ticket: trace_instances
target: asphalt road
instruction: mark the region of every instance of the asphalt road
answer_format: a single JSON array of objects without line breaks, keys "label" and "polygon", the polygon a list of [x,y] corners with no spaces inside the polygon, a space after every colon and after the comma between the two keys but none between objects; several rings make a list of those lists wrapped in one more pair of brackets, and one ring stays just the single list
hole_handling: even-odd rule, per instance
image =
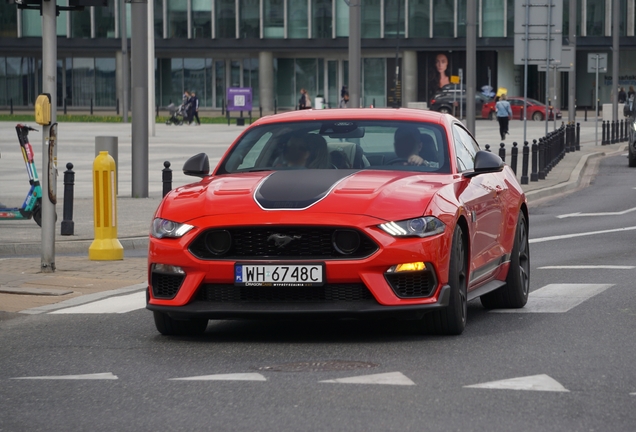
[{"label": "asphalt road", "polygon": [[[235,430],[384,431],[388,430],[535,431],[629,431],[636,426],[636,317],[635,268],[633,246],[636,235],[636,171],[628,168],[624,155],[601,160],[599,173],[587,188],[530,209],[531,295],[525,313],[491,313],[482,308],[478,300],[470,303],[466,331],[459,337],[418,336],[410,321],[223,321],[210,323],[203,338],[162,337],[156,332],[150,313],[144,309],[112,314],[74,313],[31,315],[0,323],[0,430]],[[364,383],[350,383],[353,377]]]}]

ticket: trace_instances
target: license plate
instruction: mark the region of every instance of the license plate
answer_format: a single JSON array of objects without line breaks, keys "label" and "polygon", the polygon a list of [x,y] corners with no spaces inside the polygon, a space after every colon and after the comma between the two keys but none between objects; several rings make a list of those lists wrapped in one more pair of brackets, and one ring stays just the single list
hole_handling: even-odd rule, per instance
[{"label": "license plate", "polygon": [[321,286],[324,284],[324,264],[286,265],[273,265],[235,264],[235,285],[240,286]]}]

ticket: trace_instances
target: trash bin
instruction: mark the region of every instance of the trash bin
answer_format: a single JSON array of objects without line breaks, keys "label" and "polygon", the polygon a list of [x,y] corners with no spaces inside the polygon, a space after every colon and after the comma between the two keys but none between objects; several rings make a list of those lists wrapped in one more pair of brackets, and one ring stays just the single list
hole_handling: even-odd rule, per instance
[{"label": "trash bin", "polygon": [[315,109],[323,109],[324,107],[324,100],[322,96],[317,96],[315,99]]}]

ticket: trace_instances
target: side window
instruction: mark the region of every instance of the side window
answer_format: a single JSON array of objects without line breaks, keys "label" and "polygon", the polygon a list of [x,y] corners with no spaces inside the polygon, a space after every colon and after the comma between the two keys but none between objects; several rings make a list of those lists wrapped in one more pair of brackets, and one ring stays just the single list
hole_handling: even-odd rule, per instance
[{"label": "side window", "polygon": [[458,171],[460,172],[474,170],[474,160],[476,152],[479,151],[478,145],[467,131],[458,125],[453,126],[454,145],[456,156]]},{"label": "side window", "polygon": [[255,167],[258,158],[262,153],[266,143],[269,141],[272,136],[272,132],[267,132],[260,137],[245,156],[240,164],[236,169],[247,169]]}]

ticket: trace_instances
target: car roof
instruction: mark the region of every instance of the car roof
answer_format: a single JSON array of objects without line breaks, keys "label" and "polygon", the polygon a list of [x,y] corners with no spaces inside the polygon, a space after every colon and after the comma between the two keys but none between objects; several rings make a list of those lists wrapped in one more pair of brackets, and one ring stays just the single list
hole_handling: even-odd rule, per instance
[{"label": "car roof", "polygon": [[253,125],[260,125],[280,123],[285,122],[342,120],[346,118],[348,120],[375,120],[406,121],[425,122],[437,124],[448,125],[447,114],[442,114],[434,111],[417,109],[401,108],[396,109],[384,108],[346,108],[344,109],[300,110],[287,112],[273,115],[265,116],[253,123]]}]

